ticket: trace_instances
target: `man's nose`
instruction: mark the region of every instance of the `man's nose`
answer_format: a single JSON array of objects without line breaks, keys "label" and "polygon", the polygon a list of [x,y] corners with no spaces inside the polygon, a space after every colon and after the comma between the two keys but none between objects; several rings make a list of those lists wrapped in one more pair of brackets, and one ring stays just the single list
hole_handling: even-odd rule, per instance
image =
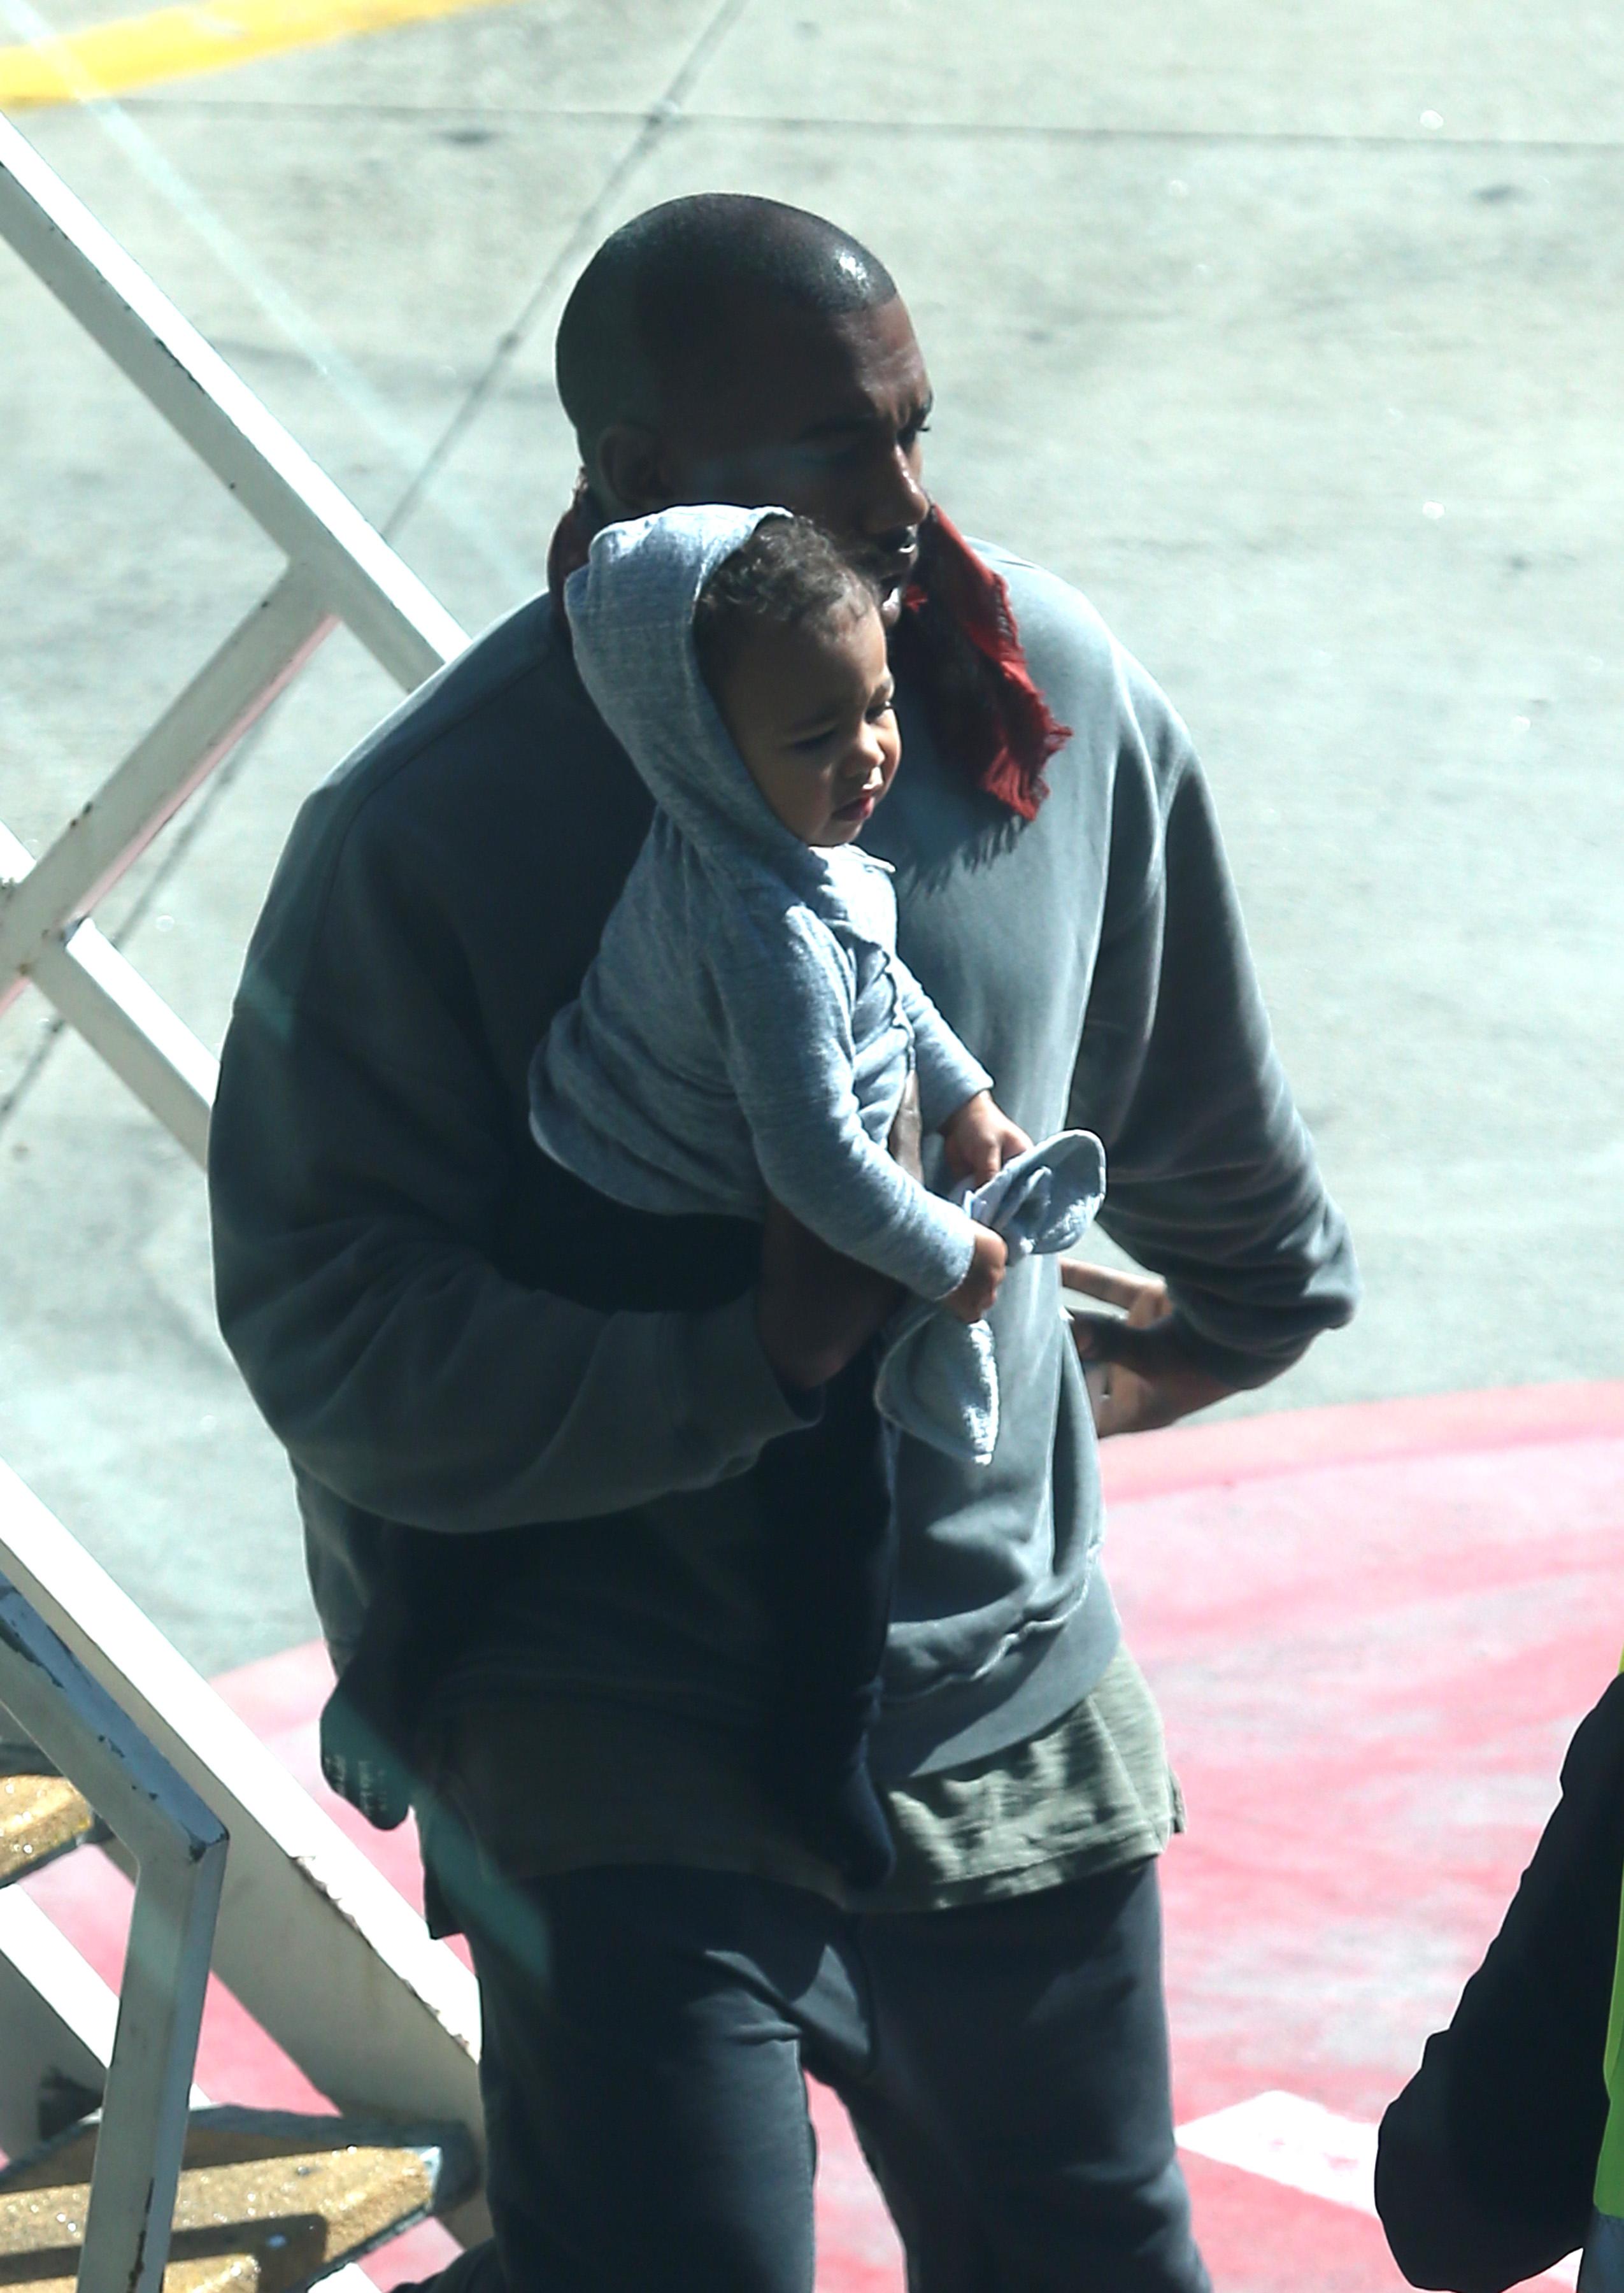
[{"label": "man's nose", "polygon": [[900,442],[877,468],[875,480],[863,506],[862,522],[866,535],[871,541],[883,542],[894,539],[901,547],[912,539],[912,531],[927,515],[931,504],[908,454]]}]

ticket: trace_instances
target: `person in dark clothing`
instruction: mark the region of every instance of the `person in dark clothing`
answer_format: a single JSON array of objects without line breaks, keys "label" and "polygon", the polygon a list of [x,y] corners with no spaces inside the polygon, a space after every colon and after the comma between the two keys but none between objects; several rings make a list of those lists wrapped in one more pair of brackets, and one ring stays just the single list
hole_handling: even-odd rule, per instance
[{"label": "person in dark clothing", "polygon": [[[707,505],[609,529],[570,587],[571,653],[600,709],[664,809],[610,920],[580,998],[559,1013],[532,1068],[532,1124],[543,1150],[594,1190],[597,1220],[614,1202],[674,1219],[759,1216],[767,1188],[825,1240],[974,1323],[992,1302],[1007,1259],[1005,1240],[899,1167],[886,1143],[904,1094],[913,1088],[965,1183],[987,1181],[1033,1144],[997,1109],[986,1076],[896,959],[891,878],[856,847],[901,758],[884,632],[872,587],[811,523]],[[820,1427],[770,1448],[763,1470],[790,1455],[763,1509],[774,1524],[762,1568],[780,1658],[780,1693],[763,1735],[764,1772],[809,1840],[858,1888],[889,1876],[893,1850],[867,1766],[896,1562],[889,1487],[870,1364],[832,1382]],[[326,1729],[328,1779],[343,1787],[341,1728],[359,1714],[411,1764],[410,1719],[400,1688],[424,1681],[465,1592],[428,1541],[408,1571],[393,1566],[336,1691]],[[908,1415],[901,1425],[951,1448],[968,1439],[950,1379],[941,1417]],[[980,1432],[997,1438],[990,1345],[968,1356]],[[640,1228],[660,1264],[680,1267],[683,1232]],[[673,1284],[653,1303],[697,1310],[721,1299]],[[1087,1210],[1047,1220],[1056,1249],[1081,1235]],[[605,1284],[590,1302],[624,1310],[633,1300]],[[1048,1204],[1062,1181],[1047,1166],[1038,1179]],[[911,1342],[939,1334],[911,1317]]]},{"label": "person in dark clothing", "polygon": [[1420,2067],[1382,2118],[1376,2169],[1376,2204],[1394,2258],[1410,2283],[1442,2293],[1498,2293],[1539,2274],[1585,2244],[1609,2099],[1603,2068],[1619,1942],[1620,1892],[1624,1880],[1624,1676],[1611,1684],[1574,1735],[1563,1767],[1561,1795],[1483,1965],[1468,1981],[1448,2029],[1427,2038]]},{"label": "person in dark clothing", "polygon": [[560,325],[558,376],[586,473],[553,558],[562,580],[601,524],[685,503],[782,504],[858,552],[884,596],[907,767],[872,826],[872,848],[895,869],[900,952],[1030,1137],[1087,1127],[1111,1158],[1110,1235],[1168,1282],[1168,1311],[1066,1331],[1054,1262],[1014,1266],[992,1312],[1004,1409],[994,1463],[965,1468],[903,1440],[893,1462],[898,1584],[869,1758],[898,1852],[894,1876],[865,1903],[792,1835],[755,1788],[751,1749],[776,1689],[760,1571],[774,1475],[894,1304],[893,1289],[768,1208],[754,1282],[703,1311],[590,1307],[602,1238],[560,1197],[527,1129],[530,1052],[576,993],[650,822],[648,795],[587,701],[545,596],[498,623],[375,734],[303,808],[255,936],[224,1049],[210,1149],[221,1323],[259,1405],[292,1457],[319,1610],[341,1668],[404,1530],[461,1552],[504,1547],[499,1598],[469,1603],[419,1714],[431,1758],[414,1785],[439,1924],[465,1928],[481,1982],[496,2253],[461,2266],[527,2293],[811,2293],[810,2158],[802,2059],[841,2092],[903,2233],[915,2293],[1199,2293],[1206,2285],[1175,2151],[1160,1984],[1155,1859],[1182,1819],[1152,1700],[1122,1641],[1103,1567],[1099,1464],[1084,1361],[1117,1377],[1106,1422],[1132,1431],[1275,1377],[1354,1308],[1353,1253],[1276,1060],[1200,770],[1177,716],[1072,589],[991,544],[956,552],[920,482],[931,387],[906,309],[883,265],[831,224],[767,201],[715,195],[658,207],[618,231],[586,267]]}]

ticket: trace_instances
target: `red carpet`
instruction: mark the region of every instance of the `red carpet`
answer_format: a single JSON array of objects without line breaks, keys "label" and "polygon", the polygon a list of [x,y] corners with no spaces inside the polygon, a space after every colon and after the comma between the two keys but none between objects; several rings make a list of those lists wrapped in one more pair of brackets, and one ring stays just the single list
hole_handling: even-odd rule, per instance
[{"label": "red carpet", "polygon": [[[1179,1429],[1109,1451],[1110,1572],[1132,1645],[1160,1697],[1191,1820],[1165,1862],[1168,1983],[1180,2123],[1281,2088],[1368,2125],[1403,2079],[1490,1937],[1551,1803],[1565,1740],[1614,1670],[1624,1630],[1624,1382],[1430,1398]],[[1196,2156],[1188,2160],[1200,2234],[1219,2293],[1384,2293],[1400,2284],[1374,2222],[1357,2210]],[[897,2248],[836,2105],[820,2094],[820,2293],[901,2293]],[[225,1677],[224,1696],[329,1806],[315,1772],[314,1718],[329,1677],[322,1651],[304,1648]],[[197,2077],[214,2098],[310,2104],[310,2089],[214,1986]],[[97,1856],[79,1856],[28,1883],[102,1973],[117,1981],[128,1891]],[[338,1806],[336,1816],[408,1896],[417,1886],[410,1833],[377,1835]],[[429,2228],[368,2265],[381,2285],[430,2269],[448,2241]]]}]

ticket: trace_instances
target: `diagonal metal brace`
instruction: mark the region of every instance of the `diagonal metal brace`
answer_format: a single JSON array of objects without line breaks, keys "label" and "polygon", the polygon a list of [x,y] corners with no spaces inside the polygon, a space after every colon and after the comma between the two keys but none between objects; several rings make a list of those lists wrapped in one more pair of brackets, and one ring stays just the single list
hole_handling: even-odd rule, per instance
[{"label": "diagonal metal brace", "polygon": [[410,690],[462,649],[467,639],[460,626],[252,392],[11,124],[0,117],[0,233],[291,562],[308,567],[332,609],[402,687]]},{"label": "diagonal metal brace", "polygon": [[187,2122],[188,2102],[227,1851],[225,1827],[9,1580],[0,1576],[0,1675],[7,1706],[65,1774],[70,1775],[137,1859],[140,1867],[78,2279],[79,2293],[160,2293]]},{"label": "diagonal metal brace", "polygon": [[14,1001],[44,951],[55,944],[61,928],[87,914],[297,672],[335,624],[305,570],[292,566],[231,633],[193,681],[72,820],[40,860],[22,871],[0,849],[0,1013]]}]

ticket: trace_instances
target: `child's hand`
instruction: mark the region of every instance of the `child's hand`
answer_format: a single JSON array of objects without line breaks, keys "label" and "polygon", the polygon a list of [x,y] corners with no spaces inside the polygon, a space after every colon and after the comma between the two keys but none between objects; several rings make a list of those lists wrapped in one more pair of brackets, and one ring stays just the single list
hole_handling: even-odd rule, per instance
[{"label": "child's hand", "polygon": [[982,1186],[997,1175],[1006,1163],[1030,1149],[1033,1142],[998,1106],[989,1091],[982,1091],[966,1101],[941,1128],[949,1164],[955,1175]]},{"label": "child's hand", "polygon": [[977,1223],[974,1225],[974,1252],[970,1268],[960,1285],[941,1301],[949,1311],[968,1325],[981,1319],[992,1304],[1003,1279],[1007,1262],[1007,1251],[1004,1239],[992,1229]]}]

